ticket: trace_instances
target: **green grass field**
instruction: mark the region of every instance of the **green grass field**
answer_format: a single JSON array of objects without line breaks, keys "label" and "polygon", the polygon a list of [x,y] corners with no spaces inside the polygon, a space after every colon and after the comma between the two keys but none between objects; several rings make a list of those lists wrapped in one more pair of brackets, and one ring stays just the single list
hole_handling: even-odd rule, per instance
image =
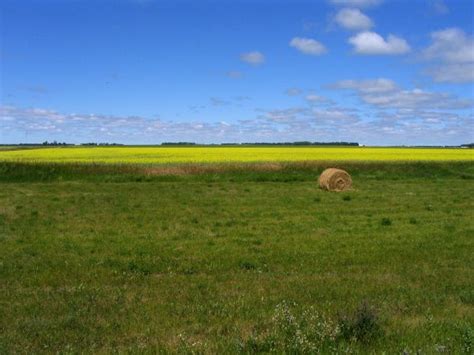
[{"label": "green grass field", "polygon": [[[474,208],[474,164],[469,150],[406,150],[417,157],[448,154],[464,161],[373,162],[341,161],[336,165],[349,171],[354,179],[354,190],[334,194],[317,189],[316,178],[324,168],[334,163],[317,162],[266,164],[195,164],[173,170],[166,166],[71,164],[55,164],[62,161],[83,162],[103,161],[116,162],[171,162],[165,151],[181,154],[182,162],[202,157],[186,148],[151,148],[150,154],[133,154],[135,148],[93,148],[89,159],[82,148],[0,152],[0,160],[25,158],[31,162],[0,162],[0,353],[108,353],[112,352],[249,353],[261,352],[312,353],[472,353],[474,344]],[[271,147],[268,154],[279,160],[299,160],[298,151],[319,156],[320,148],[290,148],[281,156]],[[373,156],[397,157],[396,151],[352,150]],[[238,155],[252,148],[232,148],[233,160],[248,162],[251,155]],[[322,160],[334,160],[333,149],[329,149]],[[202,161],[221,159],[214,151]]]},{"label": "green grass field", "polygon": [[192,163],[258,162],[281,162],[325,160],[334,161],[445,161],[474,160],[473,150],[457,148],[376,148],[354,147],[93,147],[68,147],[66,148],[47,148],[10,150],[0,151],[0,161],[46,162],[95,163],[126,163],[159,164]]}]

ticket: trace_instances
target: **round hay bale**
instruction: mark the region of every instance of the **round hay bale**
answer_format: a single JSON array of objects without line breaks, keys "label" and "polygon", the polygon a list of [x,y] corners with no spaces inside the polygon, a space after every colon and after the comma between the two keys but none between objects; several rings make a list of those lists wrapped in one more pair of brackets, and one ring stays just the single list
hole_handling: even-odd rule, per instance
[{"label": "round hay bale", "polygon": [[330,191],[344,191],[350,189],[352,185],[352,180],[349,174],[345,171],[340,169],[334,168],[328,168],[322,172],[319,178],[319,186],[323,189]]}]

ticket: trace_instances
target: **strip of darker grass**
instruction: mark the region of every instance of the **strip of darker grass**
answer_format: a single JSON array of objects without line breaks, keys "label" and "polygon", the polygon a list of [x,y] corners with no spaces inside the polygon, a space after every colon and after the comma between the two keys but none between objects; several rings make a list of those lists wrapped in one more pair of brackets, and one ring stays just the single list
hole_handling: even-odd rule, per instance
[{"label": "strip of darker grass", "polygon": [[433,179],[450,177],[470,180],[474,179],[474,162],[467,161],[461,162],[355,162],[308,161],[290,163],[280,162],[199,164],[144,165],[124,164],[120,165],[102,164],[60,163],[34,163],[0,162],[0,182],[46,182],[69,181],[116,182],[202,181],[259,182],[290,182],[314,180],[325,169],[329,167],[338,167],[346,170],[354,177],[364,179],[381,179],[428,178]]}]

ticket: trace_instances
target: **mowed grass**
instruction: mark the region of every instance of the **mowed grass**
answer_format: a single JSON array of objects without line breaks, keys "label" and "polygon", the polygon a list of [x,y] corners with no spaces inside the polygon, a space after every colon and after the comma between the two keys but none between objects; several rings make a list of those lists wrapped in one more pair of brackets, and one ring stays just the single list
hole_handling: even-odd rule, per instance
[{"label": "mowed grass", "polygon": [[158,164],[193,163],[256,162],[334,161],[447,161],[474,160],[473,150],[458,148],[377,148],[355,147],[218,147],[197,147],[84,147],[47,148],[12,150],[0,150],[0,161],[79,163],[123,163]]},{"label": "mowed grass", "polygon": [[318,189],[315,182],[321,166],[290,166],[278,171],[236,171],[170,176],[105,171],[81,174],[72,166],[53,167],[2,163],[0,185],[0,352],[162,352],[245,353],[270,351],[294,353],[311,351],[368,353],[435,352],[471,353],[474,339],[473,183],[474,163],[343,165],[354,176],[354,191],[332,194]]}]

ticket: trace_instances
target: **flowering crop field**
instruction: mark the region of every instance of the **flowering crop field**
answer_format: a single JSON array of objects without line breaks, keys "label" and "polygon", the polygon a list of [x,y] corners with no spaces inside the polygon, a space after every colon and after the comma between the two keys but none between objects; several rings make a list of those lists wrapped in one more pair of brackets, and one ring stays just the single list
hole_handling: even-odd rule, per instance
[{"label": "flowering crop field", "polygon": [[255,162],[261,161],[272,162],[317,161],[461,161],[474,161],[474,155],[470,149],[438,148],[379,148],[357,147],[285,147],[77,147],[0,150],[0,161],[59,163],[103,163],[128,164],[132,163],[149,164],[196,163]]}]

